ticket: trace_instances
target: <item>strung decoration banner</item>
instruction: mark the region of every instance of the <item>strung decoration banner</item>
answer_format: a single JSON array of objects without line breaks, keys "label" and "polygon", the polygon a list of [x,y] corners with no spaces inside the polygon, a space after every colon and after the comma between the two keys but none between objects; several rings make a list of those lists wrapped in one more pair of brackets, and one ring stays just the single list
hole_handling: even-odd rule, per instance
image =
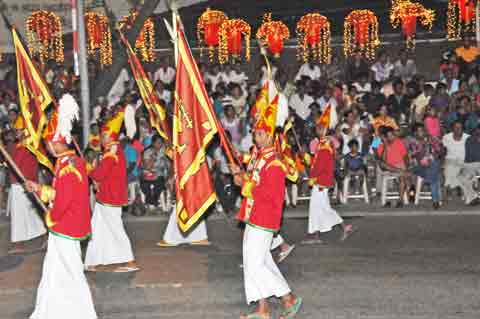
[{"label": "strung decoration banner", "polygon": [[402,28],[402,32],[406,39],[406,45],[408,49],[414,49],[415,45],[415,41],[417,20],[426,28],[430,31],[432,27],[435,16],[435,11],[427,9],[422,5],[418,3],[413,3],[407,0],[402,0],[400,1],[396,1],[393,6],[390,13],[390,21],[393,27],[398,28],[401,24]]},{"label": "strung decoration banner", "polygon": [[48,60],[53,60],[59,63],[63,63],[64,59],[64,47],[63,43],[62,26],[60,18],[55,13],[43,10],[39,10],[32,13],[26,20],[26,31],[29,51],[31,56],[38,56],[42,65]]},{"label": "strung decoration banner", "polygon": [[264,45],[266,45],[275,58],[279,58],[284,47],[284,41],[290,37],[290,33],[288,28],[283,22],[279,21],[272,21],[271,16],[271,12],[264,15],[263,23],[257,31],[256,38],[260,40]]},{"label": "strung decoration banner", "polygon": [[[143,62],[155,62],[155,31],[154,22],[152,18],[146,19],[142,28],[135,42],[135,52],[141,56]],[[138,11],[131,11],[129,15],[122,18],[119,22],[119,28],[123,30],[124,26],[127,30],[132,28],[138,15]]]},{"label": "strung decoration banner", "polygon": [[474,33],[476,29],[476,0],[449,0],[447,12],[447,40],[457,40],[461,38],[463,34],[470,33]]},{"label": "strung decoration banner", "polygon": [[219,45],[220,38],[219,31],[222,23],[228,19],[227,15],[224,12],[216,10],[210,10],[208,7],[207,10],[202,14],[198,20],[197,25],[197,37],[200,44],[200,54],[203,55],[203,47],[207,46],[209,54],[209,58],[210,62],[213,62],[215,51],[215,47]]},{"label": "strung decoration banner", "polygon": [[308,63],[310,56],[314,59],[322,63],[329,64],[331,61],[331,34],[330,23],[326,17],[318,13],[311,13],[303,16],[297,24],[296,29],[298,46],[298,58]]},{"label": "strung decoration banner", "polygon": [[87,42],[87,50],[89,55],[94,56],[98,54],[98,58],[100,63],[102,67],[108,65],[112,65],[112,46],[111,31],[108,19],[105,15],[99,14],[95,12],[87,12],[85,15],[85,21],[88,41]]},{"label": "strung decoration banner", "polygon": [[241,58],[242,47],[242,35],[245,42],[245,58],[248,62],[250,59],[250,46],[251,28],[248,23],[241,19],[228,19],[222,23],[219,32],[220,36],[219,41],[219,61],[222,65],[229,61],[230,55],[234,63]]},{"label": "strung decoration banner", "polygon": [[366,58],[373,60],[375,57],[376,50],[380,43],[378,34],[379,30],[377,17],[371,10],[354,10],[345,18],[344,25],[344,53],[346,57],[350,56],[354,51],[358,49],[364,54]]}]

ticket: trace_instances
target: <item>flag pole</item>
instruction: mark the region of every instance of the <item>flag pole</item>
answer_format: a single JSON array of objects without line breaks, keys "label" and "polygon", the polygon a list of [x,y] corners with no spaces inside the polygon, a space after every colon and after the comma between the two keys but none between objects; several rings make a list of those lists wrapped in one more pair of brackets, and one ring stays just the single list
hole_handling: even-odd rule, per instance
[{"label": "flag pole", "polygon": [[[18,166],[8,152],[5,147],[5,146],[1,140],[0,141],[0,152],[8,164],[15,174],[16,174],[23,184],[25,184],[27,180],[24,174],[23,174]],[[33,195],[38,204],[42,210],[47,214],[48,210],[44,203],[43,203],[35,192],[34,191]]]}]

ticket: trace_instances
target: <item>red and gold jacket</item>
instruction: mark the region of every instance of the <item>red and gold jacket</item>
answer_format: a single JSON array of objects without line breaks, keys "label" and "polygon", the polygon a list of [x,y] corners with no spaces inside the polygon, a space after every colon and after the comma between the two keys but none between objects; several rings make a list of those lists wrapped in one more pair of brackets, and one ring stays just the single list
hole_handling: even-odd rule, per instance
[{"label": "red and gold jacket", "polygon": [[119,143],[115,142],[110,144],[104,152],[100,163],[90,172],[90,176],[98,185],[96,196],[96,198],[99,203],[111,206],[123,206],[128,204],[127,166],[124,153]]},{"label": "red and gold jacket", "polygon": [[334,186],[335,158],[335,150],[328,138],[322,138],[317,145],[313,159],[311,162],[310,175],[310,185],[317,185],[321,188],[329,188]]},{"label": "red and gold jacket", "polygon": [[286,166],[278,159],[274,147],[271,147],[256,151],[256,153],[250,164],[244,177],[245,181],[242,187],[242,194],[244,197],[240,210],[237,216],[239,220],[250,225],[267,231],[276,232],[280,229],[284,202],[285,190]]},{"label": "red and gold jacket", "polygon": [[76,240],[83,240],[88,238],[91,233],[89,190],[89,184],[84,161],[80,157],[76,156],[74,151],[67,151],[57,158],[52,186],[42,185],[38,194],[42,201],[50,204],[49,212],[45,215],[45,220],[50,233],[69,239]]},{"label": "red and gold jacket", "polygon": [[[24,175],[26,179],[34,182],[38,182],[38,162],[36,158],[23,144],[19,143],[14,148],[12,154],[12,158],[20,170],[20,172]],[[12,173],[10,175],[10,180],[11,184],[19,183],[16,174]]]}]

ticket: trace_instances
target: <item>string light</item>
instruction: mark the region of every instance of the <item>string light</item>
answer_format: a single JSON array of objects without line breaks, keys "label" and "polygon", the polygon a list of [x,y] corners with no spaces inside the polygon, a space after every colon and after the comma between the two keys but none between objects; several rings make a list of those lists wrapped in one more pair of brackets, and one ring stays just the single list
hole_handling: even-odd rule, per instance
[{"label": "string light", "polygon": [[271,13],[264,14],[263,22],[259,29],[257,30],[256,37],[258,39],[264,44],[268,45],[269,51],[275,56],[273,57],[279,58],[281,53],[283,50],[283,42],[289,39],[290,35],[289,29],[283,22],[279,21],[271,21]]},{"label": "string light", "polygon": [[39,10],[32,13],[26,20],[26,31],[29,51],[32,56],[39,56],[40,61],[43,65],[48,60],[54,60],[58,63],[62,63],[64,60],[62,26],[60,18],[55,13],[43,10]]},{"label": "string light", "polygon": [[228,19],[227,15],[224,12],[216,10],[211,10],[208,8],[199,18],[197,24],[197,38],[200,44],[200,55],[203,56],[203,48],[205,44],[208,48],[209,56],[209,61],[213,62],[214,57],[215,53],[215,48],[219,43],[219,30],[222,23]]},{"label": "string light", "polygon": [[245,58],[248,62],[250,59],[250,46],[251,28],[248,23],[241,19],[229,19],[224,21],[220,27],[219,34],[219,60],[220,64],[224,64],[229,61],[229,56],[232,55],[233,62],[240,58],[239,53],[234,49],[239,49],[241,45],[241,36],[243,35],[245,43]]},{"label": "string light", "polygon": [[330,23],[326,17],[318,13],[311,13],[303,16],[297,24],[296,28],[298,47],[297,57],[307,63],[310,57],[310,56],[322,63],[329,64],[331,61],[331,32]]},{"label": "string light", "polygon": [[94,56],[98,53],[101,67],[112,64],[112,54],[111,31],[108,19],[105,15],[102,15],[95,12],[87,12],[85,15],[85,21],[87,32],[88,39],[87,44],[87,50],[89,55]]},{"label": "string light", "polygon": [[[135,43],[135,50],[140,56],[144,62],[155,62],[155,32],[154,23],[152,18],[146,19],[138,36]],[[138,11],[132,11],[129,15],[122,18],[119,22],[119,28],[121,29],[125,27],[127,29],[131,29],[138,15]]]},{"label": "string light", "polygon": [[475,32],[476,28],[476,19],[475,0],[449,0],[448,4],[447,15],[447,39],[451,41],[459,40],[463,34],[471,32]]},{"label": "string light", "polygon": [[375,57],[376,50],[380,43],[378,33],[378,20],[375,14],[369,10],[354,10],[345,18],[344,25],[344,53],[348,58],[358,48],[368,59],[373,60]]}]

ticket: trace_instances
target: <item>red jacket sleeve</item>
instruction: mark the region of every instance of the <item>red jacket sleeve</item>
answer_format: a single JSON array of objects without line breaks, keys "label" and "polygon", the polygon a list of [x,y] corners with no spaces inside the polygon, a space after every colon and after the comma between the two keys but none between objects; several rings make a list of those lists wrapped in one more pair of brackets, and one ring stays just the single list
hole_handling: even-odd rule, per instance
[{"label": "red jacket sleeve", "polygon": [[261,183],[252,189],[252,194],[254,199],[259,201],[263,201],[272,202],[274,205],[279,203],[283,203],[284,198],[285,180],[286,174],[282,167],[278,165],[271,165],[265,172],[261,178]]},{"label": "red jacket sleeve", "polygon": [[75,192],[73,187],[77,182],[78,177],[73,172],[57,178],[55,185],[55,198],[53,202],[53,206],[50,213],[51,220],[55,223],[59,222],[68,211],[70,205],[72,201],[73,196],[75,196]]},{"label": "red jacket sleeve", "polygon": [[97,182],[101,182],[107,178],[108,178],[111,173],[116,162],[115,157],[113,156],[110,156],[103,158],[99,164],[90,174],[90,176],[93,180]]}]

